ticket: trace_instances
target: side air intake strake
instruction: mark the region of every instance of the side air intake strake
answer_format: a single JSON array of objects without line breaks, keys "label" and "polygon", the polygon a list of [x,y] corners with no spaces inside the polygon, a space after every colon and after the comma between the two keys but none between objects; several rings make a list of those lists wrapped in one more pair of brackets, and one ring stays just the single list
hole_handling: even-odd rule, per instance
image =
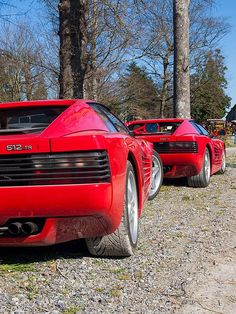
[{"label": "side air intake strake", "polygon": [[107,152],[103,150],[104,151],[83,151],[77,152],[55,153],[28,154],[12,155],[5,155],[0,156],[0,186],[15,186],[38,185],[78,184],[91,183],[101,183],[110,181],[110,167]]},{"label": "side air intake strake", "polygon": [[159,153],[167,154],[176,153],[197,153],[198,151],[198,146],[197,142],[193,141],[194,142],[180,141],[178,142],[157,142],[153,143],[154,145],[154,149]]}]

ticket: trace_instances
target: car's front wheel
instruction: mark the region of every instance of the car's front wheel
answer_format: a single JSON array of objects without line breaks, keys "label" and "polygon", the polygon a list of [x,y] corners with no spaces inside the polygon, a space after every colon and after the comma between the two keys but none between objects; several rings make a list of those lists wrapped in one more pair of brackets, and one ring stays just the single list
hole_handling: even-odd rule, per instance
[{"label": "car's front wheel", "polygon": [[86,243],[89,251],[92,255],[97,256],[122,256],[124,257],[133,255],[135,249],[137,245],[139,227],[138,210],[138,193],[136,179],[134,170],[132,165],[128,160],[127,164],[126,179],[126,184],[124,204],[122,219],[118,228],[115,232],[109,235],[99,237],[91,238],[86,239]]},{"label": "car's front wheel", "polygon": [[160,157],[156,151],[153,151],[152,162],[151,184],[148,200],[153,200],[156,196],[158,193],[161,187],[163,179],[163,167],[162,162]]},{"label": "car's front wheel", "polygon": [[192,187],[206,187],[209,185],[210,179],[211,167],[211,163],[210,154],[208,148],[206,148],[204,156],[202,168],[199,174],[187,178],[188,182],[188,185]]}]

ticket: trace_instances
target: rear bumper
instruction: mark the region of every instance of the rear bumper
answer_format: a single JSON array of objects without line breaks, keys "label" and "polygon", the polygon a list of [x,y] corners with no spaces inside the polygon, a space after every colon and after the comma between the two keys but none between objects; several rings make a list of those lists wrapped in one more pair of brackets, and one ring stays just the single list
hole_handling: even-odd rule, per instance
[{"label": "rear bumper", "polygon": [[160,154],[163,164],[163,166],[169,168],[164,174],[164,177],[169,178],[185,177],[189,177],[195,175],[196,175],[200,172],[202,167],[203,159],[202,155],[198,153],[190,153],[186,154],[180,153],[182,154],[175,153],[177,154]]},{"label": "rear bumper", "polygon": [[119,210],[114,211],[112,187],[111,183],[104,183],[100,184],[93,184],[60,186],[15,187],[8,187],[0,188],[0,196],[1,200],[0,209],[0,226],[3,226],[9,219],[41,217],[47,219],[42,231],[38,234],[25,237],[0,237],[0,245],[15,246],[40,245],[48,245],[80,238],[97,236],[107,234],[113,232],[117,227],[117,225],[120,220],[120,214]]},{"label": "rear bumper", "polygon": [[65,217],[104,214],[108,212],[111,206],[112,198],[112,187],[110,183],[103,183],[101,184],[67,185],[19,187],[4,187],[0,188],[0,197],[1,201],[0,206],[0,225],[6,218],[13,217]]},{"label": "rear bumper", "polygon": [[104,235],[110,233],[111,223],[107,217],[84,216],[86,217],[53,218],[47,218],[43,230],[39,234],[35,235],[28,236],[22,237],[10,237],[0,238],[0,246],[20,247],[33,246],[46,246],[69,241],[72,240],[88,237],[94,237],[100,235]]}]

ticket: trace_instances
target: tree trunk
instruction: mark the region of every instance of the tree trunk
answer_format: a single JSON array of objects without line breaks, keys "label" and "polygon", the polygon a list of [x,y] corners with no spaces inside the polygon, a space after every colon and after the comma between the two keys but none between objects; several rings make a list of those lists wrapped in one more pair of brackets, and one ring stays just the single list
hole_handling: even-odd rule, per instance
[{"label": "tree trunk", "polygon": [[91,24],[90,27],[90,35],[89,39],[90,49],[88,56],[88,61],[89,59],[87,70],[87,74],[85,78],[85,86],[84,91],[85,95],[83,96],[87,99],[90,99],[97,100],[98,96],[97,69],[97,47],[98,25],[98,4],[97,0],[92,0],[91,4],[90,13]]},{"label": "tree trunk", "polygon": [[30,69],[29,56],[27,57],[25,56],[23,63],[24,78],[25,84],[25,90],[26,100],[32,100],[33,81],[32,74]]},{"label": "tree trunk", "polygon": [[169,60],[171,52],[171,49],[168,49],[168,51],[166,53],[162,63],[163,67],[163,78],[161,94],[161,98],[160,113],[160,117],[163,118],[165,117],[165,110],[167,102],[168,85],[169,85],[170,80],[168,70]]},{"label": "tree trunk", "polygon": [[60,91],[59,98],[84,98],[84,81],[87,65],[87,55],[86,51],[87,39],[87,28],[86,21],[87,5],[88,1],[84,0],[60,0],[59,9],[59,14],[60,22],[59,26],[60,46],[60,75],[59,79],[60,87]]},{"label": "tree trunk", "polygon": [[190,0],[173,0],[174,22],[174,117],[189,118],[190,116],[190,85],[189,62],[189,17],[188,12]]}]

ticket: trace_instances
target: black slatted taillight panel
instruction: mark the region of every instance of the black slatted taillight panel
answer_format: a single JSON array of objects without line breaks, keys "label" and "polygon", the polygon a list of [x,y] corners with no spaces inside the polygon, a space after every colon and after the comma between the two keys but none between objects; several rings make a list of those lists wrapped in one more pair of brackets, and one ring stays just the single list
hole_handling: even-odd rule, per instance
[{"label": "black slatted taillight panel", "polygon": [[0,156],[0,186],[16,186],[39,185],[77,184],[110,182],[110,169],[107,151],[81,151],[79,152],[53,153],[30,154],[10,155]]},{"label": "black slatted taillight panel", "polygon": [[197,142],[193,141],[193,142],[182,141],[180,142],[157,142],[153,143],[154,145],[154,149],[159,153],[165,154],[178,153],[197,153],[198,151],[198,146]]}]

